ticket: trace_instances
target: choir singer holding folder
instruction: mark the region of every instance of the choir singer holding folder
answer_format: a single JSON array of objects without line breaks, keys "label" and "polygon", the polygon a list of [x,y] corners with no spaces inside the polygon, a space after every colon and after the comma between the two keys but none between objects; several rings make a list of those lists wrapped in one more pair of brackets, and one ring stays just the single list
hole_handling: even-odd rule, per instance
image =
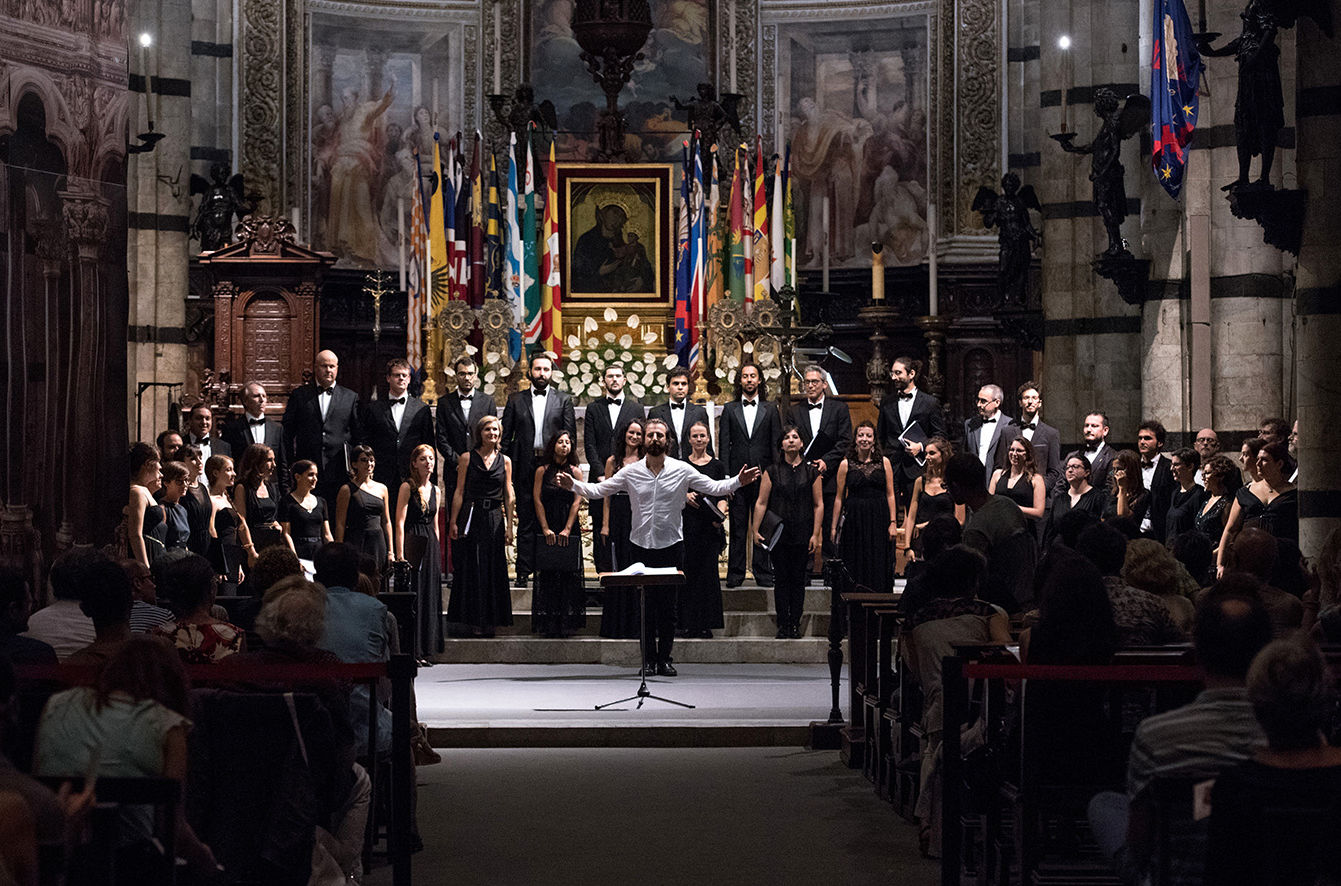
[{"label": "choir singer holding folder", "polygon": [[[668,426],[662,419],[647,419],[644,431],[645,457],[599,483],[580,482],[567,473],[556,475],[555,480],[562,488],[571,489],[584,499],[602,499],[619,492],[629,494],[633,521],[630,537],[633,550],[632,557],[646,566],[684,568],[684,552],[681,511],[685,504],[687,491],[691,489],[709,496],[725,496],[759,479],[760,469],[745,465],[736,476],[722,480],[712,480],[685,461],[667,457]],[[676,601],[673,594],[663,589],[648,595],[643,646],[648,672],[670,677],[677,676],[671,657],[675,626]]]},{"label": "choir singer holding folder", "polygon": [[919,390],[916,383],[922,367],[921,361],[906,357],[897,357],[890,368],[891,392],[882,402],[877,421],[877,436],[883,453],[889,457],[893,468],[897,507],[899,511],[906,512],[911,500],[911,493],[916,479],[921,476],[925,458],[924,446],[929,438],[946,435],[941,405],[935,397]]}]

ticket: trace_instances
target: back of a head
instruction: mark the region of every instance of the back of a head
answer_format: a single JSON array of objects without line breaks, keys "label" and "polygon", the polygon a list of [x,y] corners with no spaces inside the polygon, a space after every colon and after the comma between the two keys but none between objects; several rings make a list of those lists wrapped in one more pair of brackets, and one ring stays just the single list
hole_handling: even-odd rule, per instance
[{"label": "back of a head", "polygon": [[979,584],[986,569],[986,560],[978,551],[968,546],[960,544],[951,547],[929,562],[926,573],[927,586],[935,598],[973,597],[977,592]]},{"label": "back of a head", "polygon": [[1180,573],[1177,562],[1165,547],[1153,539],[1139,538],[1128,543],[1120,576],[1127,585],[1158,595],[1173,593],[1178,590]]},{"label": "back of a head", "polygon": [[122,623],[128,623],[133,603],[133,589],[128,575],[113,561],[105,558],[100,562],[94,565],[85,572],[86,585],[80,603],[81,611],[91,619],[96,630]]},{"label": "back of a head", "polygon": [[89,568],[97,564],[107,562],[109,558],[100,551],[92,547],[76,546],[62,554],[55,560],[49,574],[49,582],[54,597],[60,600],[79,601],[86,585]]},{"label": "back of a head", "polygon": [[1267,611],[1259,599],[1243,595],[1212,592],[1206,595],[1198,607],[1193,632],[1193,640],[1198,660],[1208,675],[1239,681],[1244,681],[1253,658],[1272,640],[1272,626]]},{"label": "back of a head", "polygon": [[202,606],[212,603],[217,586],[217,578],[214,568],[206,558],[192,554],[174,561],[163,569],[159,592],[161,597],[179,616],[194,612]]},{"label": "back of a head", "polygon": [[[10,624],[11,620],[17,622],[26,620],[27,608],[29,604],[29,590],[27,580],[23,574],[13,568],[2,568],[0,572],[0,636],[7,631],[21,632],[27,627],[20,623]],[[8,617],[12,610],[14,614],[14,619]]]},{"label": "back of a head", "polygon": [[962,527],[958,520],[948,514],[937,517],[927,523],[919,535],[922,547],[922,555],[928,559],[933,559],[951,547],[958,544],[962,538]]},{"label": "back of a head", "polygon": [[1283,751],[1316,748],[1321,742],[1322,731],[1328,723],[1333,700],[1332,683],[1323,654],[1312,641],[1300,638],[1272,641],[1254,658],[1247,674],[1247,690],[1256,716],[1273,750]]},{"label": "back of a head", "polygon": [[1265,530],[1257,527],[1250,527],[1240,532],[1233,542],[1230,553],[1232,562],[1236,569],[1249,573],[1264,581],[1269,580],[1276,563],[1278,555],[1278,549],[1275,537]]},{"label": "back of a head", "polygon": [[179,655],[171,645],[152,637],[136,636],[123,645],[108,663],[99,676],[97,687],[99,705],[105,705],[113,692],[121,692],[137,700],[153,700],[180,714],[189,715],[189,681]]},{"label": "back of a head", "polygon": [[1303,557],[1297,542],[1287,538],[1277,538],[1276,542],[1278,555],[1273,569],[1267,583],[1273,587],[1301,598],[1307,590],[1309,581]]},{"label": "back of a head", "polygon": [[1063,544],[1074,550],[1077,548],[1079,535],[1086,529],[1098,523],[1098,518],[1088,510],[1072,509],[1061,516],[1056,522],[1057,535]]},{"label": "back of a head", "polygon": [[1129,541],[1142,537],[1139,523],[1134,518],[1113,516],[1105,519],[1104,523]]},{"label": "back of a head", "polygon": [[255,595],[263,594],[272,586],[283,579],[293,576],[301,576],[303,573],[301,564],[296,554],[284,544],[270,546],[260,551],[255,562],[248,574],[248,581]]},{"label": "back of a head", "polygon": [[1061,558],[1052,568],[1043,587],[1039,622],[1032,631],[1030,645],[1030,661],[1060,664],[1103,663],[1109,661],[1118,646],[1119,638],[1112,607],[1098,568],[1086,558],[1073,554]]},{"label": "back of a head", "polygon": [[323,635],[325,623],[325,589],[300,577],[291,577],[280,582],[269,591],[255,622],[255,631],[268,646],[289,645],[307,649],[315,646]]},{"label": "back of a head", "polygon": [[321,545],[314,557],[316,580],[328,588],[337,587],[353,590],[357,587],[359,572],[359,551],[346,543],[332,542]]},{"label": "back of a head", "polygon": [[1214,551],[1211,541],[1204,533],[1194,530],[1189,530],[1176,536],[1170,543],[1170,552],[1187,570],[1191,576],[1204,586],[1214,560]]},{"label": "back of a head", "polygon": [[1120,574],[1125,558],[1127,539],[1120,533],[1106,524],[1100,523],[1091,526],[1082,531],[1077,538],[1077,551],[1091,561],[1100,571],[1103,576],[1116,576]]},{"label": "back of a head", "polygon": [[985,467],[975,454],[967,452],[962,452],[956,454],[949,459],[946,465],[944,479],[947,486],[953,484],[968,492],[979,491],[986,491]]}]

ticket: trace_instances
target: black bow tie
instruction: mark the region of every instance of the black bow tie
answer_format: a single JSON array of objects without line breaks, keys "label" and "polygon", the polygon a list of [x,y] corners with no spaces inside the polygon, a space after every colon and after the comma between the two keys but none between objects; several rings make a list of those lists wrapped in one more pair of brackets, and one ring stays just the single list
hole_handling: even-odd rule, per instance
[{"label": "black bow tie", "polygon": [[822,409],[823,401],[816,403],[808,403],[808,408],[813,410],[816,409]]},{"label": "black bow tie", "polygon": [[1085,447],[1085,452],[1096,452],[1101,444],[1095,444],[1091,445],[1087,444]]},{"label": "black bow tie", "polygon": [[984,424],[996,423],[998,418],[986,418],[982,420],[983,425]]},{"label": "black bow tie", "polygon": [[406,397],[402,396],[402,397],[390,400],[389,402],[394,405],[404,405],[406,402]]},{"label": "black bow tie", "polygon": [[546,397],[546,389],[542,388],[537,389],[533,387],[531,391],[534,397]]},{"label": "black bow tie", "polygon": [[742,402],[743,406],[749,406],[751,407],[756,406],[756,401],[751,399],[752,400],[743,400]]},{"label": "black bow tie", "polygon": [[318,390],[319,396],[324,395],[328,395],[332,394],[333,387],[320,387]]},{"label": "black bow tie", "polygon": [[672,409],[685,409],[685,402],[676,403],[672,402],[670,405]]},{"label": "black bow tie", "polygon": [[248,425],[252,427],[265,424],[266,419],[262,418],[248,420]]},{"label": "black bow tie", "polygon": [[473,394],[466,395],[459,395],[459,400],[463,403],[467,403],[472,402],[473,398]]},{"label": "black bow tie", "polygon": [[606,397],[607,404],[610,405],[622,406],[623,400],[620,398]]},{"label": "black bow tie", "polygon": [[912,400],[914,397],[914,393],[900,393],[898,396],[900,400]]}]

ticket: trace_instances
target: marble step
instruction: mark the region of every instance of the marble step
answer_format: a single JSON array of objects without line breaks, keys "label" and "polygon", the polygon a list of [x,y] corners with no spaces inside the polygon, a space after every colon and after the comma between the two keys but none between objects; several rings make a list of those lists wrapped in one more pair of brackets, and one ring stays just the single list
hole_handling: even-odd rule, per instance
[{"label": "marble step", "polygon": [[[772,638],[777,630],[775,615],[770,611],[729,611],[724,613],[724,628],[714,630],[715,638]],[[827,637],[830,623],[830,614],[826,611],[804,613],[801,626],[803,636]],[[533,633],[531,612],[513,612],[513,626],[506,628],[498,628],[497,633],[501,636],[525,636]],[[596,637],[599,633],[601,614],[599,609],[588,609],[587,626],[576,635],[580,637]]]},{"label": "marble step", "polygon": [[[601,664],[636,667],[639,657],[638,640],[620,640],[581,636],[564,639],[547,639],[530,636],[503,636],[492,638],[453,638],[446,640],[444,652],[434,657],[436,662],[447,664],[490,663],[537,664]],[[777,640],[770,637],[724,637],[711,640],[693,639],[676,639],[673,652],[676,663],[818,663],[827,661],[829,643],[826,637],[806,636],[798,640]]]},{"label": "marble step", "polygon": [[[743,584],[740,588],[722,589],[723,609],[727,611],[773,612],[773,589]],[[826,587],[807,587],[803,610],[809,612],[829,612],[831,604],[831,591]],[[532,606],[532,590],[527,587],[512,587],[511,592],[513,614],[530,613]],[[450,590],[444,586],[444,594]]]}]

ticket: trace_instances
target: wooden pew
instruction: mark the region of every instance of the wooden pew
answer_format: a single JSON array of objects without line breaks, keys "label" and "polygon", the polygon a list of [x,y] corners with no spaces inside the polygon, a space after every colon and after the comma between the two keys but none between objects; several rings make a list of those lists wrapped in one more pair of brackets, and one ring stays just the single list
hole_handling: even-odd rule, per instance
[{"label": "wooden pew", "polygon": [[865,768],[868,745],[874,747],[874,735],[867,736],[864,723],[865,695],[869,684],[874,689],[873,673],[870,665],[877,658],[868,627],[866,608],[895,607],[901,594],[854,592],[841,594],[846,610],[846,619],[849,631],[849,725],[842,731],[840,757],[851,768]]}]

